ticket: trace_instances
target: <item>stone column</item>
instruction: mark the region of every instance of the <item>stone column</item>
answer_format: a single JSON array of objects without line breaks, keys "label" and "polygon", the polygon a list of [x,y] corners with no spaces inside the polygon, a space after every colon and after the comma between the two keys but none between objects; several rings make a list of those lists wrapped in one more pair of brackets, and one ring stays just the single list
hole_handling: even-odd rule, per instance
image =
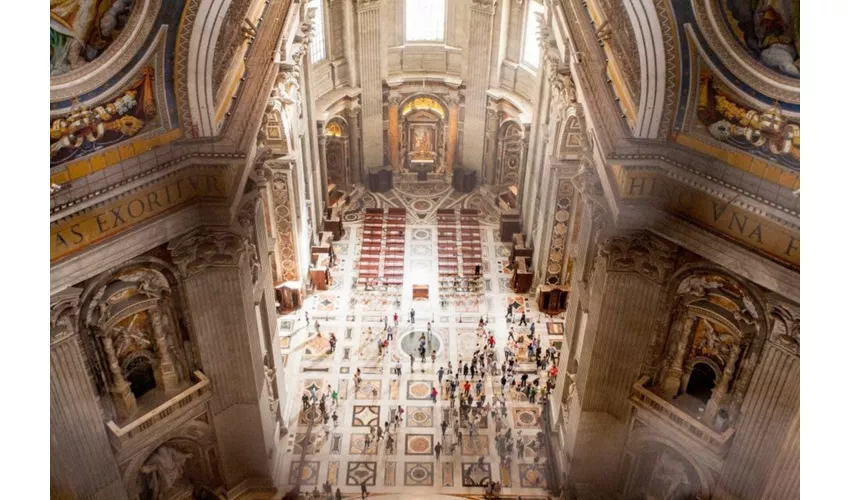
[{"label": "stone column", "polygon": [[164,324],[165,318],[158,308],[154,308],[149,310],[151,317],[151,323],[159,357],[159,364],[158,368],[159,374],[159,378],[163,385],[163,389],[167,392],[172,391],[178,388],[179,383],[172,359],[167,346],[167,332]]},{"label": "stone column", "polygon": [[680,393],[682,377],[684,373],[684,360],[690,345],[691,336],[697,319],[692,315],[686,313],[686,317],[683,323],[681,331],[675,331],[670,334],[678,336],[676,342],[672,344],[670,354],[668,355],[666,375],[661,381],[661,393],[667,399],[671,399]]},{"label": "stone column", "polygon": [[388,97],[388,136],[390,161],[393,171],[398,172],[402,168],[401,164],[399,142],[400,142],[399,123],[399,106],[402,99],[401,95],[392,91]]},{"label": "stone column", "polygon": [[458,133],[459,106],[460,100],[457,92],[451,92],[447,98],[449,106],[447,131],[448,137],[445,166],[446,165],[446,174],[451,175],[455,164]]},{"label": "stone column", "polygon": [[356,7],[360,86],[362,90],[362,105],[364,168],[371,168],[383,165],[383,151],[381,61],[384,53],[384,49],[381,44],[381,25],[380,12],[381,0],[357,0]]},{"label": "stone column", "polygon": [[182,276],[189,316],[204,373],[211,381],[213,395],[209,408],[215,430],[221,470],[225,486],[231,489],[245,479],[264,481],[271,478],[266,454],[274,448],[273,430],[262,423],[273,421],[267,401],[262,401],[262,392],[265,381],[255,305],[248,240],[232,232],[202,227],[169,244],[173,260]]},{"label": "stone column", "polygon": [[349,163],[351,184],[355,185],[360,183],[363,177],[362,134],[360,123],[360,105],[354,102],[350,107],[345,110],[345,115],[347,119],[349,130],[350,161]]},{"label": "stone column", "polygon": [[101,340],[107,359],[111,375],[112,383],[110,391],[114,395],[113,399],[115,403],[119,413],[123,417],[128,417],[134,414],[137,409],[136,400],[130,389],[130,385],[124,378],[116,356],[111,336],[108,332],[101,331],[96,334]]},{"label": "stone column", "polygon": [[[730,350],[729,359],[727,360],[720,380],[713,391],[711,397],[706,406],[703,417],[704,421],[709,425],[713,425],[714,420],[717,413],[727,394],[733,379],[741,348],[740,344],[734,344]],[[681,389],[687,389],[684,384]]]},{"label": "stone column", "polygon": [[302,39],[301,44],[303,56],[300,60],[302,69],[301,76],[301,89],[304,94],[304,99],[306,128],[305,132],[308,137],[309,155],[312,174],[314,178],[314,189],[313,217],[316,235],[322,225],[324,207],[329,203],[327,176],[324,159],[319,150],[318,137],[319,137],[312,86],[312,62],[310,56],[310,47],[314,33],[314,19],[310,16],[302,26]]},{"label": "stone column", "polygon": [[[481,130],[485,129],[486,107],[486,93],[489,80],[491,40],[491,34],[495,9],[495,0],[473,0],[470,10],[469,26],[468,63],[465,81],[466,86],[464,122],[464,139],[462,157],[462,164],[468,168],[473,168],[482,163],[484,152],[484,135]],[[481,179],[485,178],[484,172],[479,172]]]},{"label": "stone column", "polygon": [[639,376],[644,352],[649,345],[655,313],[672,270],[675,247],[645,232],[603,238],[596,260],[587,301],[590,311],[578,363],[576,388],[581,410],[571,417],[579,420],[570,426],[576,429],[573,457],[570,481],[583,486],[598,496],[613,496],[617,486],[609,479],[616,476],[620,466],[619,457],[628,435],[628,424],[631,408],[628,401],[632,386]]},{"label": "stone column", "polygon": [[111,499],[125,500],[127,496],[107,434],[107,429],[103,420],[103,412],[90,376],[90,368],[82,348],[78,328],[78,311],[80,288],[69,288],[51,297],[50,348],[50,497],[65,500],[81,498],[106,500]]},{"label": "stone column", "polygon": [[[492,185],[498,183],[499,156],[499,112],[493,109],[488,109],[486,113],[484,141],[484,149],[482,181]],[[469,133],[470,132],[465,132],[465,136]]]}]

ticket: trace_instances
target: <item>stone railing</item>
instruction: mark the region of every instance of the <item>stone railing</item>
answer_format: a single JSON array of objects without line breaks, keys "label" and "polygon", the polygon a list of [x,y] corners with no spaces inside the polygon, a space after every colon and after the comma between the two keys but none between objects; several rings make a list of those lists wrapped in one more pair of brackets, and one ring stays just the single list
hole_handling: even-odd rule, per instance
[{"label": "stone railing", "polygon": [[209,380],[200,370],[193,373],[194,384],[150,411],[127,423],[123,427],[110,420],[107,424],[109,439],[113,446],[118,450],[125,448],[129,443],[149,429],[155,426],[160,422],[167,420],[182,409],[190,405],[195,406],[211,398],[211,389]]},{"label": "stone railing", "polygon": [[705,425],[702,421],[698,420],[675,406],[650,390],[646,385],[649,380],[649,376],[644,375],[633,386],[632,393],[630,399],[635,406],[659,417],[698,441],[714,453],[718,455],[724,455],[728,450],[735,429],[731,427],[722,432],[718,432]]}]

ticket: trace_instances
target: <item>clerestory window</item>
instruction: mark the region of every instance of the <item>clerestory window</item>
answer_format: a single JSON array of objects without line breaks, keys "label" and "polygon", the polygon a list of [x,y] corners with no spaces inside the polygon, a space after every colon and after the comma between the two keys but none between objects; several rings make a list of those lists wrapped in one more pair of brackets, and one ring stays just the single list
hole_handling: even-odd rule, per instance
[{"label": "clerestory window", "polygon": [[446,0],[405,0],[405,40],[409,42],[434,41],[443,41],[445,32]]}]

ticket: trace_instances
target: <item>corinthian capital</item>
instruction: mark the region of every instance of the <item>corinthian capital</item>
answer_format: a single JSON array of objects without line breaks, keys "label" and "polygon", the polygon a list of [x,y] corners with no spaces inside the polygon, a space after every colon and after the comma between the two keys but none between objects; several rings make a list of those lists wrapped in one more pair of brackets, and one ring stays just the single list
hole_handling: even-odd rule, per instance
[{"label": "corinthian capital", "polygon": [[636,272],[658,283],[664,283],[672,271],[675,262],[674,258],[675,246],[645,232],[639,232],[628,235],[610,237],[602,245],[601,252],[607,258],[608,272]]},{"label": "corinthian capital", "polygon": [[79,299],[82,289],[73,287],[62,291],[51,298],[50,315],[50,336],[51,344],[61,341],[77,333],[77,328],[79,313]]},{"label": "corinthian capital", "polygon": [[183,276],[187,278],[212,267],[231,267],[238,266],[242,257],[248,249],[248,243],[243,237],[229,231],[206,228],[201,228],[180,239],[169,244],[169,248],[173,261],[177,266]]}]

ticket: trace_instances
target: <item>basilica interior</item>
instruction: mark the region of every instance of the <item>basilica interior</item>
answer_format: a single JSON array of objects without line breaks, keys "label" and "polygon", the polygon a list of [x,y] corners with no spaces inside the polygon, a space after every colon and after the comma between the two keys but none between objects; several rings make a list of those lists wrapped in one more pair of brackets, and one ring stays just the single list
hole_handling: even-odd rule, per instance
[{"label": "basilica interior", "polygon": [[417,498],[617,500],[791,499],[800,497],[800,0],[50,0],[50,498],[112,500]]}]

